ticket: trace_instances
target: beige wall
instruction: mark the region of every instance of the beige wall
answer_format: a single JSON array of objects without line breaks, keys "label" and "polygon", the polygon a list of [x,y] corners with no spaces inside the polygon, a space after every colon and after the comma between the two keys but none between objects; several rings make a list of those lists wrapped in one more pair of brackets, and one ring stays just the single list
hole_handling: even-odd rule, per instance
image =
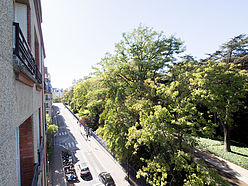
[{"label": "beige wall", "polygon": [[[17,133],[18,128],[25,120],[31,116],[33,116],[34,145],[35,160],[37,163],[37,118],[36,120],[37,114],[39,108],[42,108],[42,102],[43,88],[40,92],[36,90],[36,85],[33,87],[28,86],[20,82],[15,80],[15,75],[13,68],[12,32],[13,12],[13,0],[0,0],[0,87],[0,129],[0,185],[17,185],[17,173],[18,167],[16,162],[18,162],[17,149],[18,138]],[[39,42],[41,44],[38,26],[36,22],[33,2],[30,0],[31,12],[31,34],[32,39],[31,39],[33,55],[34,55],[34,29],[36,29]],[[44,54],[41,46],[40,48],[40,70],[43,76],[43,65]]]},{"label": "beige wall", "polygon": [[[49,112],[45,114],[48,114],[51,119],[52,113],[52,105],[53,101],[52,98],[52,94],[48,93],[45,93],[45,104],[48,104],[48,108],[46,108],[46,112]],[[46,97],[47,95],[49,100],[46,100]]]},{"label": "beige wall", "polygon": [[[15,98],[14,89],[15,91],[14,82],[14,78],[12,62],[12,20],[13,2],[8,0],[1,0],[0,3],[0,86],[1,84],[0,93],[0,125],[1,129],[0,132],[0,181],[0,185],[15,185],[17,181],[16,178],[16,136],[15,123],[16,119],[10,114],[16,113],[15,102]],[[12,161],[9,160],[12,159]]]}]

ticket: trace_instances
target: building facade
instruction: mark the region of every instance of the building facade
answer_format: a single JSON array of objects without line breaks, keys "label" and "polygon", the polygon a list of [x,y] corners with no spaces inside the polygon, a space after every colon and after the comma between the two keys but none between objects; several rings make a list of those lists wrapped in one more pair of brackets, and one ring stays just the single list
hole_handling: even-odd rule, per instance
[{"label": "building facade", "polygon": [[47,185],[46,152],[46,136],[44,98],[44,63],[45,53],[41,25],[42,19],[41,8],[41,4],[40,0],[1,0],[0,5],[0,95],[0,185]]},{"label": "building facade", "polygon": [[49,73],[48,72],[47,67],[45,67],[45,82],[44,86],[45,84],[44,91],[45,99],[45,103],[46,115],[47,113],[50,118],[52,117],[52,108],[53,100],[52,91],[51,78]]},{"label": "building facade", "polygon": [[52,92],[54,99],[55,97],[59,99],[60,101],[61,99],[62,98],[64,94],[64,90],[59,88],[54,88],[53,87]]}]

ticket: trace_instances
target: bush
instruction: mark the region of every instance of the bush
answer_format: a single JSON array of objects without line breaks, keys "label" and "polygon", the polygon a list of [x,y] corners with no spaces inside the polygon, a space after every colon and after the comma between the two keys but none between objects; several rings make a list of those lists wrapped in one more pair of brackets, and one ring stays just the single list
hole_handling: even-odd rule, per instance
[{"label": "bush", "polygon": [[54,98],[53,96],[53,102],[55,103],[59,103],[60,101],[60,99],[59,98],[55,96]]},{"label": "bush", "polygon": [[51,121],[48,115],[46,115],[47,127],[48,127],[47,130],[47,148],[48,158],[49,162],[53,153],[53,149],[52,140],[53,136],[58,130],[58,126],[57,126],[53,124],[51,124]]}]

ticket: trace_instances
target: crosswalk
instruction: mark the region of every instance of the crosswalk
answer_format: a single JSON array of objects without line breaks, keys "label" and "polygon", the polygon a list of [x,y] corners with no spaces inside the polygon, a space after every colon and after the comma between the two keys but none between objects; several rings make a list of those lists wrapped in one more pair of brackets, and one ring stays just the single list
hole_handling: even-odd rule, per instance
[{"label": "crosswalk", "polygon": [[74,142],[67,142],[63,143],[59,142],[58,145],[61,146],[62,146],[68,149],[69,147],[70,149],[73,148],[71,149],[76,148],[76,143]]},{"label": "crosswalk", "polygon": [[59,145],[71,148],[76,147],[76,143],[72,142],[69,142],[65,143],[58,143],[58,145]]},{"label": "crosswalk", "polygon": [[[67,131],[61,131],[57,133],[55,134],[57,135],[55,135],[57,139],[56,142],[56,144],[63,147],[67,149],[73,149],[77,148],[76,146],[76,142],[71,138],[71,134]],[[68,142],[69,141],[71,142]]]},{"label": "crosswalk", "polygon": [[68,134],[68,132],[64,131],[66,132],[61,132],[56,135],[58,136],[63,136]]}]

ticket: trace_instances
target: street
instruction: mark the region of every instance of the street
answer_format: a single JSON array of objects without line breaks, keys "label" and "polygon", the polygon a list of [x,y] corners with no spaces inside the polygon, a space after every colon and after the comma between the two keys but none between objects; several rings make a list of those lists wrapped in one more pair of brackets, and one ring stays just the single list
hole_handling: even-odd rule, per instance
[{"label": "street", "polygon": [[[76,119],[65,106],[61,103],[55,103],[53,106],[55,115],[54,119],[58,126],[58,131],[55,135],[54,139],[54,148],[57,149],[59,148],[71,151],[74,154],[73,159],[79,180],[79,182],[71,184],[67,183],[67,185],[94,185],[100,182],[98,178],[98,174],[102,172],[109,172],[113,178],[117,186],[124,186],[129,184],[126,180],[127,176],[120,165],[93,137],[86,138],[84,127],[80,127]],[[79,172],[76,168],[77,165],[82,162],[86,162],[89,168],[92,175],[92,179],[84,180],[80,177]],[[56,183],[57,178],[53,178],[52,185],[58,185],[61,183]],[[60,158],[60,162],[62,163],[61,154],[56,158]],[[57,174],[60,176],[65,176],[62,174]],[[57,151],[53,153],[58,153]]]}]

